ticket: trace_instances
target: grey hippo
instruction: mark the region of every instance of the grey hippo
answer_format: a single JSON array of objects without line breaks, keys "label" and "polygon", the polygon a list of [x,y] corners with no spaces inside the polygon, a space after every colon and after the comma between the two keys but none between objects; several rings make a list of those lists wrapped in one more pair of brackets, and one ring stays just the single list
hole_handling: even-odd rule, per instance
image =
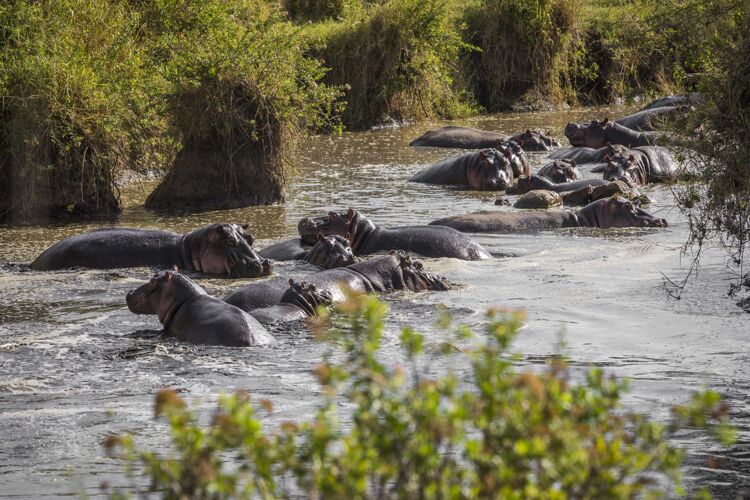
[{"label": "grey hippo", "polygon": [[511,163],[511,158],[514,154],[510,148],[501,149],[484,149],[474,152],[447,159],[420,171],[408,180],[412,182],[445,185],[461,186],[479,190],[503,190],[511,184],[515,176]]},{"label": "grey hippo", "polygon": [[294,260],[302,260],[319,267],[326,269],[351,265],[357,261],[354,255],[349,242],[345,237],[337,235],[325,236],[318,233],[317,240],[313,245],[303,242],[301,238],[296,238],[267,246],[258,252],[261,257],[279,261]]},{"label": "grey hippo", "polygon": [[597,163],[603,163],[606,156],[611,156],[619,152],[627,151],[628,147],[621,145],[615,145],[608,143],[601,148],[575,147],[557,150],[552,152],[548,158],[555,160],[562,160],[570,162],[574,161],[578,164]]},{"label": "grey hippo", "polygon": [[147,283],[128,293],[126,299],[129,310],[136,314],[156,314],[164,329],[170,335],[189,343],[229,346],[262,346],[271,344],[276,341],[257,320],[246,312],[223,301],[208,295],[205,290],[183,275],[172,271],[166,271],[157,275]]},{"label": "grey hippo", "polygon": [[677,117],[691,111],[691,106],[682,106],[664,106],[645,109],[616,120],[615,123],[636,131],[653,131],[665,127],[661,126]]},{"label": "grey hippo", "polygon": [[650,131],[642,132],[633,130],[605,118],[601,121],[597,120],[582,124],[568,123],[565,128],[565,134],[573,147],[603,148],[607,143],[623,145],[629,147],[644,146],[653,144],[659,139],[664,137],[664,133]]},{"label": "grey hippo", "polygon": [[551,162],[546,164],[537,171],[536,176],[537,176],[547,179],[553,183],[565,183],[580,180],[581,176],[577,169],[577,165],[575,161],[568,162],[564,160],[554,160]]},{"label": "grey hippo", "polygon": [[[326,292],[335,303],[344,300],[347,290],[364,293],[381,292],[396,290],[409,290],[415,292],[430,290],[442,291],[449,289],[449,284],[442,278],[427,272],[419,261],[415,261],[408,257],[393,253],[380,256],[342,268],[329,269],[305,276],[305,282],[319,292]],[[275,305],[280,302],[287,289],[285,279],[274,278],[267,281],[252,284],[242,287],[231,293],[224,299],[227,303],[249,312]]]},{"label": "grey hippo", "polygon": [[94,269],[105,269],[149,266],[167,268],[175,266],[181,269],[214,275],[226,275],[236,277],[257,277],[271,274],[271,266],[268,260],[262,260],[252,248],[253,237],[244,230],[248,227],[229,223],[214,223],[185,234],[157,230],[129,228],[103,228],[67,238],[49,247],[31,263],[31,268],[37,270],[51,270],[75,267],[84,267]]},{"label": "grey hippo", "polygon": [[703,99],[703,94],[696,92],[689,92],[691,93],[673,95],[667,96],[653,100],[643,108],[644,110],[668,106],[674,106],[696,104],[700,103]]},{"label": "grey hippo", "polygon": [[611,157],[606,158],[607,164],[602,168],[591,169],[593,173],[602,170],[604,179],[609,181],[616,180],[622,180],[632,187],[646,185],[652,183],[674,181],[681,177],[688,175],[688,169],[682,167],[669,148],[657,146],[647,146],[634,148],[623,153],[619,153]]},{"label": "grey hippo", "polygon": [[408,146],[417,147],[437,147],[467,149],[493,148],[511,140],[517,143],[526,151],[547,151],[560,146],[560,142],[539,130],[527,130],[513,136],[508,136],[497,132],[487,131],[469,127],[453,126],[445,126],[438,129],[430,130],[411,142]]},{"label": "grey hippo", "polygon": [[559,193],[573,191],[590,186],[594,187],[602,185],[606,185],[609,181],[602,179],[588,179],[559,183],[555,183],[546,178],[537,175],[528,177],[524,176],[519,178],[517,183],[507,189],[505,193],[516,195],[524,194],[530,191],[539,190],[544,190],[553,191]]},{"label": "grey hippo", "polygon": [[484,211],[444,218],[431,222],[430,225],[445,226],[471,233],[505,233],[546,230],[567,227],[594,227],[601,228],[624,227],[667,227],[666,220],[654,217],[626,199],[615,197],[596,200],[577,211],[550,211],[546,210],[517,212],[505,211]]},{"label": "grey hippo", "polygon": [[355,255],[357,256],[392,250],[398,250],[415,253],[427,257],[450,257],[466,260],[477,260],[491,258],[490,254],[482,247],[462,233],[449,228],[426,226],[409,226],[393,228],[384,228],[378,226],[355,210],[350,208],[346,213],[329,212],[327,216],[301,219],[298,228],[302,242],[312,244],[316,239],[319,232],[325,235],[339,235],[347,238]]}]

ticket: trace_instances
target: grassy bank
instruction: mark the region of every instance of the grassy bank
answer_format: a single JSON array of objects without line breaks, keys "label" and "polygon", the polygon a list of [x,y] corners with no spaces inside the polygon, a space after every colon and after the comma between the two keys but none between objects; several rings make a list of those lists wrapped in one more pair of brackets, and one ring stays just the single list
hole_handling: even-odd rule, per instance
[{"label": "grassy bank", "polygon": [[590,0],[581,4],[568,0],[471,0],[330,0],[323,2],[286,0],[286,12],[276,3],[263,0],[105,0],[45,0],[38,2],[11,0],[0,7],[0,220],[20,221],[49,215],[66,217],[118,212],[119,200],[115,179],[124,168],[169,172],[148,205],[156,209],[217,208],[283,200],[286,163],[283,159],[298,135],[310,130],[364,129],[381,122],[457,117],[488,110],[531,109],[568,104],[608,102],[618,98],[688,89],[716,66],[724,39],[737,28],[730,0],[705,3],[694,0]]}]

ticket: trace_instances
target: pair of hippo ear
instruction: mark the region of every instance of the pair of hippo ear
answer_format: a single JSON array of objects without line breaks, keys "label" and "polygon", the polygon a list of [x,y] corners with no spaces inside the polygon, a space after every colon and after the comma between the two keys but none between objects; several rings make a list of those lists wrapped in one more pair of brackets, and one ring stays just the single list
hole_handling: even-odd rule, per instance
[{"label": "pair of hippo ear", "polygon": [[[312,284],[310,284],[306,282],[300,282],[299,285],[298,285],[301,291],[308,291],[306,290],[315,291],[316,287]],[[290,288],[293,288],[295,285],[295,281],[291,278],[289,278],[288,281]]]}]

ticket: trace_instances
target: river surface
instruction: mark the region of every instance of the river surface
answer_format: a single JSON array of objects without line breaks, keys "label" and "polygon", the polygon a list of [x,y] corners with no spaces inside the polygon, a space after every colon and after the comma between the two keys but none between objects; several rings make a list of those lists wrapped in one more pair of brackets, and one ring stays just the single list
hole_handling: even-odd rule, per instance
[{"label": "river surface", "polygon": [[[460,285],[447,292],[387,295],[391,310],[382,354],[397,358],[399,327],[414,324],[435,345],[449,336],[435,327],[439,304],[445,304],[456,319],[482,332],[487,307],[498,306],[526,309],[529,319],[513,347],[525,364],[536,365],[557,351],[562,336],[574,371],[595,365],[632,380],[626,407],[665,420],[672,405],[685,402],[692,391],[710,386],[728,397],[741,440],[728,451],[712,444],[703,432],[684,432],[675,443],[689,450],[684,473],[690,486],[707,485],[720,497],[734,497],[750,484],[750,441],[747,394],[750,387],[750,318],[726,293],[731,275],[727,272],[723,252],[705,248],[700,270],[679,301],[667,296],[662,275],[681,280],[692,258],[680,252],[688,231],[686,220],[674,206],[669,188],[659,185],[644,190],[654,201],[648,210],[669,221],[667,229],[571,230],[475,237],[496,257],[488,261],[468,262],[451,259],[424,259],[426,268]],[[144,485],[143,477],[127,478],[120,462],[105,457],[100,443],[110,432],[133,431],[139,444],[163,449],[166,425],[153,417],[153,394],[162,387],[178,388],[207,414],[221,392],[244,388],[257,399],[270,398],[276,410],[265,419],[270,427],[284,420],[309,418],[321,396],[311,370],[332,347],[317,341],[304,328],[276,333],[280,343],[272,348],[224,348],[187,345],[156,336],[160,326],[155,316],[135,316],[125,307],[125,294],[152,276],[153,270],[31,272],[19,266],[2,266],[0,276],[0,496],[31,497],[98,494],[103,480],[115,486]],[[299,218],[352,207],[382,226],[425,224],[440,217],[494,207],[495,194],[408,183],[407,179],[426,165],[457,153],[449,150],[408,148],[409,141],[438,123],[307,139],[299,150],[286,204],[179,216],[154,215],[142,207],[152,183],[132,184],[123,191],[126,208],[119,219],[55,226],[0,227],[0,262],[26,263],[61,238],[106,225],[157,228],[183,232],[217,221],[248,223],[259,247],[294,235]],[[565,122],[626,114],[633,108],[591,108],[560,112],[494,115],[453,123],[512,133],[539,126],[562,138]],[[200,280],[210,293],[221,296],[248,280]],[[313,272],[306,264],[276,264],[278,274]],[[542,163],[544,154],[530,154],[534,167]]]}]

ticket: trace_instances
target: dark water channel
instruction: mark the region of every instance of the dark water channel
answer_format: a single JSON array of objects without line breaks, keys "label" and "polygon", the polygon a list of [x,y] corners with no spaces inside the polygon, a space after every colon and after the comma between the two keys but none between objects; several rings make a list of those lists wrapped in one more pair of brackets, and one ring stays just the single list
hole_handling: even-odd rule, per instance
[{"label": "dark water channel", "polygon": [[[444,293],[388,295],[391,312],[383,354],[397,356],[397,332],[402,325],[417,325],[435,345],[447,336],[434,327],[438,304],[446,304],[457,320],[481,330],[485,323],[484,310],[494,305],[526,309],[529,321],[514,345],[526,364],[537,364],[556,351],[562,334],[575,371],[594,365],[632,379],[632,391],[626,399],[627,406],[663,420],[672,405],[686,401],[691,391],[705,387],[715,388],[730,399],[741,442],[728,451],[711,444],[703,432],[685,432],[677,443],[690,451],[685,472],[691,486],[705,484],[721,497],[736,497],[750,481],[747,393],[750,383],[750,318],[725,295],[729,283],[721,251],[706,249],[699,274],[679,302],[669,298],[663,289],[662,274],[682,279],[691,259],[680,252],[687,235],[687,222],[673,206],[668,187],[646,189],[655,201],[649,210],[668,220],[668,229],[566,230],[530,234],[481,236],[476,238],[497,257],[489,261],[467,262],[450,259],[425,259],[426,267],[463,286]],[[27,497],[98,494],[102,480],[114,485],[143,484],[143,479],[125,477],[121,463],[105,457],[100,443],[109,432],[133,430],[139,443],[163,447],[165,426],[152,418],[152,395],[161,387],[177,387],[208,412],[221,392],[241,388],[274,402],[275,410],[267,424],[311,416],[319,391],[310,371],[331,347],[317,342],[303,329],[276,333],[280,341],[274,348],[240,349],[191,346],[156,337],[157,318],[132,315],[125,306],[125,293],[149,277],[153,270],[31,272],[5,265],[0,276],[0,495]],[[407,147],[408,142],[436,123],[419,125],[310,139],[301,147],[286,204],[175,217],[150,214],[141,205],[152,185],[130,185],[125,191],[127,207],[120,219],[62,226],[0,227],[0,262],[29,262],[47,246],[64,237],[107,224],[186,231],[214,221],[248,222],[260,246],[294,234],[299,217],[353,206],[380,225],[424,224],[438,217],[494,207],[495,194],[454,190],[405,182],[423,166],[454,154],[448,150],[415,150]],[[531,127],[549,128],[560,138],[566,121],[627,113],[623,108],[515,115],[494,115],[460,123],[512,133]],[[200,283],[219,297],[244,281],[204,280]],[[278,273],[313,271],[301,264],[276,265]],[[531,155],[536,166],[544,155]]]}]

